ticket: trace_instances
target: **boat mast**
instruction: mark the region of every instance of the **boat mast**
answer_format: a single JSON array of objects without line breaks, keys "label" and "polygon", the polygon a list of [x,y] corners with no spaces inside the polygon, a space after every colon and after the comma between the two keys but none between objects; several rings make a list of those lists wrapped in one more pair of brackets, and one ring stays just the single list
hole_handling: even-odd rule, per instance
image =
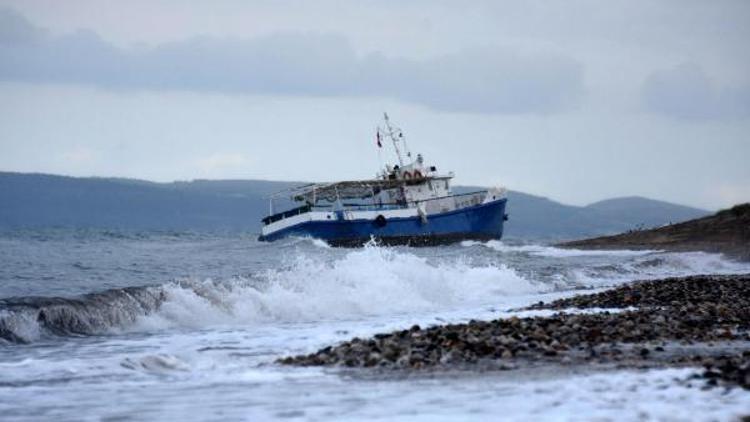
[{"label": "boat mast", "polygon": [[[388,115],[384,111],[384,117],[385,123],[387,130],[386,135],[390,137],[393,143],[398,159],[400,167],[403,167],[403,161],[400,150],[398,146],[398,140],[395,136],[396,132],[390,123]],[[400,129],[398,131],[399,135],[401,135]]]}]

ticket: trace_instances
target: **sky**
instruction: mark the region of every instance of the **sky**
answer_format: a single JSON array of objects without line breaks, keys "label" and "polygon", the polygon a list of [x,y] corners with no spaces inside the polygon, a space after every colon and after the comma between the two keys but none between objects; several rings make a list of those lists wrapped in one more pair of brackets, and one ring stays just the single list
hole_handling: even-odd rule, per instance
[{"label": "sky", "polygon": [[579,206],[613,197],[639,195],[714,210],[750,199],[750,1],[578,1],[309,0],[227,1],[127,0],[0,0],[0,171],[37,172],[81,176],[118,176],[160,181],[203,179],[261,179],[303,181],[330,181],[373,177],[383,163],[395,161],[390,147],[376,148],[375,131],[385,110],[404,133],[410,148],[443,171],[454,171],[456,185],[498,185]]}]

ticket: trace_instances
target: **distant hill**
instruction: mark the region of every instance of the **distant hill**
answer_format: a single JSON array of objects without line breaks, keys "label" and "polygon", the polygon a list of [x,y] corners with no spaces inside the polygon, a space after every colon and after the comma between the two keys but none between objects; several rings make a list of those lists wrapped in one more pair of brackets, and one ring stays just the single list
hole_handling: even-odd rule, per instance
[{"label": "distant hill", "polygon": [[627,225],[632,224],[634,214],[640,219],[640,224],[649,227],[664,224],[664,216],[668,215],[672,216],[672,222],[678,222],[695,218],[701,214],[696,212],[696,209],[682,206],[677,206],[671,203],[639,197],[623,197],[596,202],[585,207],[592,212],[598,212],[611,218],[621,221]]},{"label": "distant hill", "polygon": [[[648,228],[708,215],[709,211],[640,197],[619,198],[598,202],[584,207],[565,205],[546,198],[513,191],[509,191],[508,212],[511,218],[507,224],[507,235],[513,237],[555,240],[570,239],[613,234],[632,229],[643,227]],[[481,189],[477,187],[458,187],[454,191],[461,192]]]},{"label": "distant hill", "polygon": [[[79,178],[50,175],[0,172],[0,228],[71,227],[111,228],[143,230],[154,229],[177,230],[228,230],[259,231],[261,218],[268,214],[267,196],[271,193],[304,183],[255,180],[198,180],[186,182],[158,183],[139,180],[115,178]],[[508,237],[558,240],[617,233],[641,226],[650,227],[707,215],[707,211],[638,197],[607,200],[583,207],[565,205],[542,197],[511,191],[509,195],[508,212],[510,216],[506,231]],[[475,187],[455,187],[457,193],[482,189]]]},{"label": "distant hill", "polygon": [[202,181],[163,183],[155,183],[138,180],[105,178],[81,178],[36,174],[0,173],[0,227],[9,228],[34,227],[86,227],[136,229],[189,229],[202,230],[225,229],[258,230],[260,218],[269,211],[266,196],[270,193],[298,184],[291,182],[250,181]]},{"label": "distant hill", "polygon": [[718,252],[737,258],[750,261],[750,203],[738,205],[730,209],[721,211],[713,215],[648,230],[636,230],[612,236],[599,237],[563,243],[558,246],[591,249],[650,249],[684,251],[695,251]]}]

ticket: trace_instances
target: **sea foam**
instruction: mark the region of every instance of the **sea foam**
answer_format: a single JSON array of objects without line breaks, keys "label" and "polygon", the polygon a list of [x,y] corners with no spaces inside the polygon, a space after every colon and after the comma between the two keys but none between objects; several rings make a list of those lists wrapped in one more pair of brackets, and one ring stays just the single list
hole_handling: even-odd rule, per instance
[{"label": "sea foam", "polygon": [[429,263],[427,259],[405,252],[382,247],[368,246],[349,252],[341,258],[331,261],[302,254],[295,257],[287,268],[268,270],[250,279],[237,279],[232,282],[196,281],[165,286],[167,298],[157,313],[150,316],[150,322],[193,326],[209,323],[251,323],[273,321],[293,322],[355,318],[371,315],[388,315],[448,308],[465,305],[490,303],[505,296],[549,291],[550,287],[524,278],[506,265],[474,266],[462,259],[439,264]]},{"label": "sea foam", "polygon": [[0,338],[16,342],[31,342],[46,334],[67,335],[84,335],[126,330],[156,330],[173,327],[187,327],[196,328],[219,325],[254,324],[272,322],[300,322],[362,318],[368,316],[402,314],[502,302],[502,297],[550,291],[551,286],[524,278],[505,264],[476,266],[464,258],[435,263],[406,251],[370,245],[347,253],[333,260],[326,256],[295,253],[288,265],[242,277],[221,280],[188,278],[155,286],[115,289],[71,299],[59,298],[18,298],[0,302]]}]

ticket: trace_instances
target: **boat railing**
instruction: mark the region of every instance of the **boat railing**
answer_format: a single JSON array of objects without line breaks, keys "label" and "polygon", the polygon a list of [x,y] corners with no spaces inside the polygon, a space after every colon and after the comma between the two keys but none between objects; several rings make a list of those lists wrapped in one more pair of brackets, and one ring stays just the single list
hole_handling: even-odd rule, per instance
[{"label": "boat railing", "polygon": [[481,194],[486,194],[487,192],[485,189],[480,191],[476,191],[460,194],[456,194],[439,197],[434,198],[430,198],[423,200],[413,201],[413,203],[425,203],[442,200],[449,198],[455,198],[458,202],[462,198],[472,196],[477,196]]},{"label": "boat railing", "polygon": [[271,215],[266,217],[262,219],[262,222],[267,225],[277,221],[297,215],[303,214],[311,211],[312,206],[306,203],[305,205],[298,207],[282,212]]},{"label": "boat railing", "polygon": [[[488,191],[475,191],[473,192],[425,199],[416,201],[392,203],[354,204],[343,204],[343,210],[350,211],[371,211],[390,210],[412,208],[416,205],[423,203],[427,204],[433,201],[438,201],[452,198],[456,200],[456,205],[460,208],[467,206],[478,205],[482,202],[478,198],[479,194],[484,194]],[[335,208],[333,204],[305,204],[305,205],[265,217],[261,221],[266,225],[291,217],[307,213],[313,211],[333,210]],[[472,198],[464,199],[472,196],[476,198]]]},{"label": "boat railing", "polygon": [[[343,204],[343,209],[347,211],[369,211],[388,210],[401,209],[408,208],[407,204],[391,203],[381,203],[376,204]],[[323,208],[333,208],[330,206],[326,206]],[[318,208],[317,206],[314,208]]]}]

